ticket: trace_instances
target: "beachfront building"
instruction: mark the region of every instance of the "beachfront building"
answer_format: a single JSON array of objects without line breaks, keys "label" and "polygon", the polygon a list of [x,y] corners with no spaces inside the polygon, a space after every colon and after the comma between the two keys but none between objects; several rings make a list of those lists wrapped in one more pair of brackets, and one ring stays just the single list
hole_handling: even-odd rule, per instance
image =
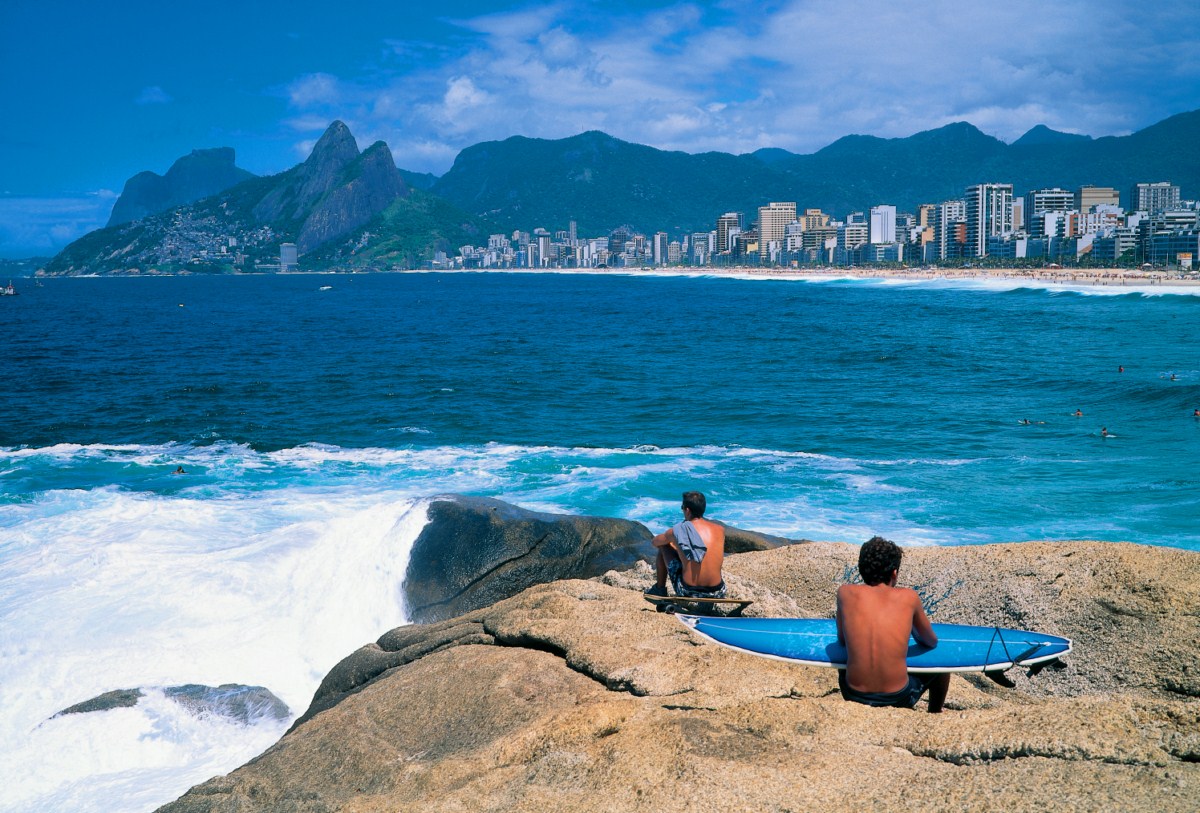
[{"label": "beachfront building", "polygon": [[1085,215],[1093,211],[1094,207],[1103,206],[1120,208],[1119,192],[1114,188],[1083,185],[1074,193],[1074,209]]},{"label": "beachfront building", "polygon": [[1167,181],[1154,183],[1135,183],[1131,189],[1128,210],[1132,212],[1145,212],[1152,215],[1180,208],[1180,188]]},{"label": "beachfront building", "polygon": [[1012,184],[998,183],[982,183],[968,187],[965,194],[966,210],[967,252],[970,256],[982,257],[987,255],[987,238],[1007,234],[1013,232],[1012,217],[1012,204],[1013,188]]},{"label": "beachfront building", "polygon": [[719,217],[716,224],[717,242],[714,253],[721,254],[728,254],[732,252],[734,247],[733,241],[736,235],[741,232],[743,225],[743,216],[741,212],[726,212]]},{"label": "beachfront building", "polygon": [[870,208],[869,239],[870,244],[888,244],[896,242],[897,211],[895,206],[889,205],[881,205]]},{"label": "beachfront building", "polygon": [[1046,218],[1047,213],[1065,213],[1075,210],[1075,193],[1059,188],[1030,190],[1024,197],[1024,204],[1022,208],[1024,225],[1029,236],[1036,239],[1048,236],[1056,236],[1054,229],[1047,229],[1047,221],[1058,223],[1059,218]]},{"label": "beachfront building", "polygon": [[933,222],[933,240],[927,245],[932,247],[927,253],[926,261],[933,261],[958,258],[962,256],[958,248],[957,231],[956,226],[964,226],[963,238],[965,242],[966,203],[962,200],[950,200],[937,205]]},{"label": "beachfront building", "polygon": [[653,264],[660,265],[669,262],[668,255],[668,233],[659,231],[655,234],[653,240]]},{"label": "beachfront building", "polygon": [[786,226],[796,220],[797,206],[795,202],[772,202],[767,205],[758,209],[759,221],[759,243],[760,259],[770,261],[777,259],[784,246]]},{"label": "beachfront building", "polygon": [[280,245],[280,271],[294,271],[298,269],[298,255],[296,243],[285,242]]}]

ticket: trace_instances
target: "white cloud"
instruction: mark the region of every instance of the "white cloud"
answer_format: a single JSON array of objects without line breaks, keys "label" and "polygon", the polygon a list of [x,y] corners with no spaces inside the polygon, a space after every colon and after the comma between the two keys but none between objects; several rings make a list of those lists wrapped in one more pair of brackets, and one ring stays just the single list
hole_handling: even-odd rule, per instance
[{"label": "white cloud", "polygon": [[49,256],[55,254],[72,241],[106,224],[118,194],[112,190],[103,189],[70,197],[47,198],[10,196],[0,196],[0,256],[7,257]]},{"label": "white cloud", "polygon": [[136,105],[161,104],[166,104],[173,101],[172,97],[168,94],[159,86],[149,86],[142,89],[139,95],[135,100]]},{"label": "white cloud", "polygon": [[299,78],[289,89],[289,101],[314,132],[339,117],[355,131],[388,140],[401,167],[442,173],[460,148],[516,134],[554,139],[597,128],[623,139],[669,149],[745,152],[769,145],[810,153],[851,132],[898,138],[963,119],[998,137],[1011,141],[1036,124],[1095,136],[1128,132],[1194,106],[1200,73],[1192,34],[1200,18],[1193,4],[1177,4],[1149,15],[1118,0],[1020,0],[990,5],[933,0],[914,6],[878,1],[849,4],[836,0],[791,0],[768,4],[683,2],[664,9],[630,11],[616,3],[602,6],[582,1],[504,11],[455,22],[467,35],[462,51],[392,38],[383,42],[405,64],[402,71],[344,79],[318,73]]},{"label": "white cloud", "polygon": [[301,77],[289,85],[287,89],[289,101],[293,106],[303,108],[318,105],[336,104],[341,102],[344,91],[337,77],[324,73],[315,73]]}]

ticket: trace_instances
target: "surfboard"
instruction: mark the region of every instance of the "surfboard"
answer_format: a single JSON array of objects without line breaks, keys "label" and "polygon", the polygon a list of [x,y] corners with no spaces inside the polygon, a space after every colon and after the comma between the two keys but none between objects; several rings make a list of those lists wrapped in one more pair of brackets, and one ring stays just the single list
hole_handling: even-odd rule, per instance
[{"label": "surfboard", "polygon": [[[938,645],[930,649],[910,639],[907,657],[908,671],[921,673],[977,672],[994,673],[1016,666],[1027,667],[1050,664],[1072,650],[1070,639],[1038,632],[990,627],[934,623],[933,628],[938,637]],[[846,649],[837,640],[836,620],[831,619],[771,618],[731,618],[678,615],[679,620],[702,638],[750,654],[804,665],[846,668]]]}]

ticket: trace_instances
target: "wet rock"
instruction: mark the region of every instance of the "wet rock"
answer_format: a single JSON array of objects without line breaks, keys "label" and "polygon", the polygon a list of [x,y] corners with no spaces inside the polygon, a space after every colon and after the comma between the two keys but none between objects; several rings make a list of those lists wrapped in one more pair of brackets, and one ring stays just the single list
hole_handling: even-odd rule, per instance
[{"label": "wet rock", "polygon": [[409,617],[416,621],[437,621],[495,603],[533,585],[565,578],[584,578],[600,574],[610,569],[627,567],[651,554],[650,533],[643,525],[628,520],[532,512],[497,500],[448,494],[430,503],[429,522],[414,543],[405,580],[405,592]]},{"label": "wet rock", "polygon": [[[196,715],[215,715],[246,724],[265,718],[284,721],[291,713],[285,703],[264,687],[229,684],[214,687],[194,684],[159,688],[164,695]],[[85,713],[136,706],[149,689],[134,688],[110,691],[60,711],[54,717],[70,714]]]}]

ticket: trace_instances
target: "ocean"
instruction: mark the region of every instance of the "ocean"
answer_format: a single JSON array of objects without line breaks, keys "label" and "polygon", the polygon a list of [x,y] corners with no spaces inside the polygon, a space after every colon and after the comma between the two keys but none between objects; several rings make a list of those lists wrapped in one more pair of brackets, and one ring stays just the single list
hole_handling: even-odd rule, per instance
[{"label": "ocean", "polygon": [[[706,492],[711,516],[736,526],[794,538],[859,542],[877,533],[908,545],[949,545],[1051,539],[1126,541],[1199,550],[1200,378],[1200,289],[1030,288],[997,280],[907,281],[631,274],[415,273],[410,274],[50,279],[0,300],[4,364],[0,401],[0,811],[149,811],[214,775],[228,772],[273,744],[291,721],[263,717],[248,724],[188,713],[161,692],[163,686],[234,683],[266,686],[299,715],[324,674],[343,656],[406,620],[402,586],[409,551],[433,495],[452,492],[499,498],[535,510],[626,517],[660,530],[675,518],[682,490]],[[51,718],[60,710],[106,691],[135,687],[147,692],[137,707]]]}]

